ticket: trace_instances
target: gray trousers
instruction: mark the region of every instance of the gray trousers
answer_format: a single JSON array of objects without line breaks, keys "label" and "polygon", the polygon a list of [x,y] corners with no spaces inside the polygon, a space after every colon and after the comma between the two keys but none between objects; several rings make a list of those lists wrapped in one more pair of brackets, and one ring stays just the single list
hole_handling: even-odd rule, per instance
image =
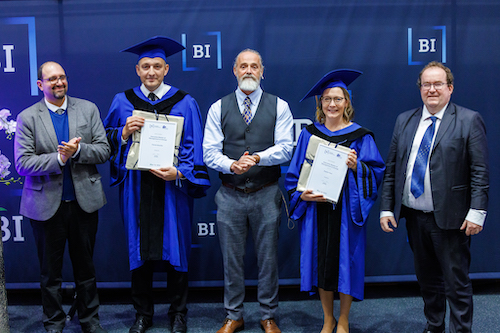
[{"label": "gray trousers", "polygon": [[217,225],[224,266],[224,303],[228,319],[239,320],[243,317],[243,304],[245,292],[244,259],[247,235],[250,228],[253,237],[258,266],[258,298],[262,320],[276,318],[278,306],[278,261],[277,252],[278,236],[281,208],[281,195],[277,183],[253,193],[244,193],[222,186],[218,191],[215,197],[215,201],[217,205]]}]

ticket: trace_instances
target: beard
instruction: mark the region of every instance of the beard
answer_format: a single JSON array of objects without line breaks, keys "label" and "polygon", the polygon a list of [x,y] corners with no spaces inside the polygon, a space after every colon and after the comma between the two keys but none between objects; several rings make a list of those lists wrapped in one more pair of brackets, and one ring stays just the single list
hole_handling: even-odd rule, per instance
[{"label": "beard", "polygon": [[55,98],[61,100],[59,99],[64,99],[65,95],[66,97],[67,90],[67,86],[65,85],[63,85],[63,90],[61,91],[55,91],[56,86],[52,89],[52,93]]},{"label": "beard", "polygon": [[238,80],[238,82],[239,88],[243,91],[254,91],[259,87],[260,83],[260,78],[258,78],[251,74],[247,74],[243,76]]}]

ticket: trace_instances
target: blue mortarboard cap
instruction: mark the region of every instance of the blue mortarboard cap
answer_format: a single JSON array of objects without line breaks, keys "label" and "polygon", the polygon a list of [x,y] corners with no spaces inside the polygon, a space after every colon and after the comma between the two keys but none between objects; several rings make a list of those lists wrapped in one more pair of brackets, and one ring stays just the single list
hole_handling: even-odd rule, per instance
[{"label": "blue mortarboard cap", "polygon": [[145,57],[153,58],[158,57],[162,57],[166,62],[166,58],[172,55],[185,49],[186,48],[176,41],[170,38],[162,36],[156,36],[146,40],[142,42],[120,51],[121,52],[128,52],[133,53],[139,55],[139,60]]},{"label": "blue mortarboard cap", "polygon": [[349,69],[337,69],[339,70],[334,70],[328,73],[321,78],[310,90],[300,101],[301,102],[305,99],[314,96],[321,95],[325,89],[336,87],[342,87],[346,89],[349,84],[350,84],[362,74],[362,72],[357,70]]}]

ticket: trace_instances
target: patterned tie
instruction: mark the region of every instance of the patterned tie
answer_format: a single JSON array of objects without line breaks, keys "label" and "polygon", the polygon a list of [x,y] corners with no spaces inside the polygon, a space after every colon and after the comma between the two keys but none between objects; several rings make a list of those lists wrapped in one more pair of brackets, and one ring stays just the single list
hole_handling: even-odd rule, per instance
[{"label": "patterned tie", "polygon": [[432,139],[434,134],[436,117],[432,115],[430,118],[432,122],[428,127],[425,132],[418,150],[414,165],[411,181],[411,192],[414,196],[416,198],[420,197],[424,191],[424,179],[431,147]]},{"label": "patterned tie", "polygon": [[56,110],[56,112],[59,116],[60,115],[64,114],[65,110],[61,108],[60,108]]},{"label": "patterned tie", "polygon": [[247,96],[244,101],[244,106],[245,106],[243,114],[243,117],[247,125],[251,122],[251,118],[252,116],[250,107],[251,103],[251,101],[249,97]]},{"label": "patterned tie", "polygon": [[148,98],[152,101],[156,101],[158,99],[156,95],[152,92],[150,92],[148,96]]}]

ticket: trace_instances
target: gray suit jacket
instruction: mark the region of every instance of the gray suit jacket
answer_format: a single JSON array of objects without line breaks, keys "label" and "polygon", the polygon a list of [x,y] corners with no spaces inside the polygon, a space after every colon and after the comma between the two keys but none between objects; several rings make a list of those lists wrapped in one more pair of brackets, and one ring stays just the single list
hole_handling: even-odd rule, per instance
[{"label": "gray suit jacket", "polygon": [[[459,229],[463,222],[470,208],[482,210],[487,210],[489,185],[488,151],[484,121],[479,113],[459,106],[450,102],[445,112],[438,130],[431,152],[429,166],[435,218],[437,225],[443,229]],[[422,108],[418,108],[400,114],[397,118],[386,163],[386,167],[381,198],[381,211],[393,211],[397,221],[400,217],[403,192],[406,176],[406,171],[412,143],[422,114]]]},{"label": "gray suit jacket", "polygon": [[[57,160],[57,151],[58,141],[49,111],[43,99],[37,103],[21,112],[17,118],[17,128],[15,136],[14,149],[16,169],[20,176],[25,176],[20,208],[20,213],[28,218],[41,221],[47,220],[55,214],[61,202],[63,187],[63,178],[62,169]],[[106,162],[110,154],[110,149],[108,144],[98,108],[95,104],[85,100],[67,96],[68,100],[68,109],[69,138],[81,137],[79,158],[73,160],[71,172],[77,201],[81,208],[87,212],[94,212],[100,208],[107,202],[101,184],[101,177],[96,168],[96,164]]]}]

